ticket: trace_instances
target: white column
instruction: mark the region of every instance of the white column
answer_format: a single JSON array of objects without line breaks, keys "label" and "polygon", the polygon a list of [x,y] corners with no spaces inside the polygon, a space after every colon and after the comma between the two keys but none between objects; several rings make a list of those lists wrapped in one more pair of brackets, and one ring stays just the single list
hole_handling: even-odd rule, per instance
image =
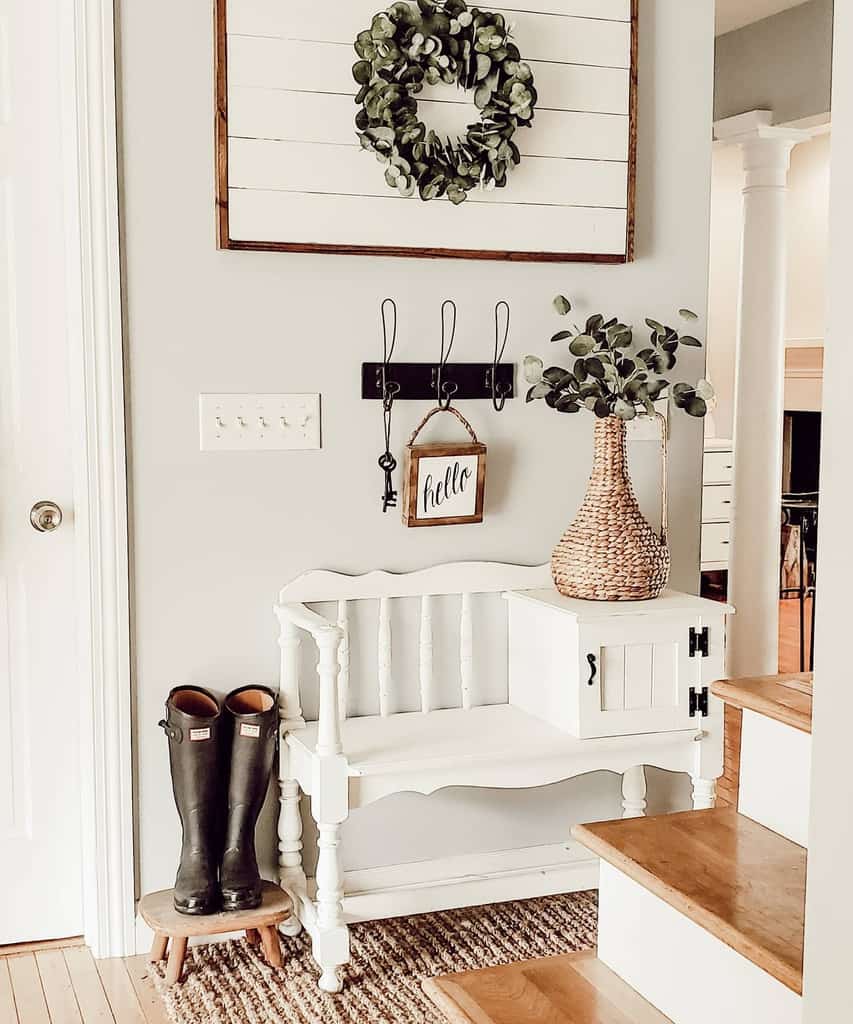
[{"label": "white column", "polygon": [[728,597],[737,610],[730,627],[727,673],[732,677],[778,673],[778,621],[782,463],[787,247],[786,218],[788,172],[792,147],[809,137],[808,133],[771,126],[769,112],[757,111],[717,123],[717,139],[740,145],[744,160],[743,225],[734,426],[734,511]]}]

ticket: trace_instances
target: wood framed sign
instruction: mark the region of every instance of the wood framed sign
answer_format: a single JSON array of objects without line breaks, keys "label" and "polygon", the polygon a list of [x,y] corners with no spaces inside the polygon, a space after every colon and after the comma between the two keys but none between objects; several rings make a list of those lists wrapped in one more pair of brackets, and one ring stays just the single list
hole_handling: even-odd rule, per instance
[{"label": "wood framed sign", "polygon": [[[472,427],[458,411],[450,407],[446,409],[434,408],[412,435],[406,449],[404,485],[403,520],[406,526],[413,527],[476,524],[483,522],[487,447],[478,441]],[[463,424],[471,437],[471,443],[455,443],[415,444],[418,435],[432,416],[443,411],[451,412]]]},{"label": "wood framed sign", "polygon": [[216,0],[216,113],[218,245],[230,249],[506,260],[624,263],[633,259],[637,120],[637,0],[486,0],[477,6],[466,0],[302,0]]}]

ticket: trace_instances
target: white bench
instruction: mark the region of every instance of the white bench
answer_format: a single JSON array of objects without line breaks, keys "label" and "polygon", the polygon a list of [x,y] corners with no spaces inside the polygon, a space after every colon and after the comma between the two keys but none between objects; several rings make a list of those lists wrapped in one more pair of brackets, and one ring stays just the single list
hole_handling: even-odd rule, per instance
[{"label": "white bench", "polygon": [[[363,919],[594,887],[597,862],[570,843],[509,852],[472,872],[472,858],[459,858],[460,889],[450,900],[426,870],[416,885],[420,899],[413,904],[404,884],[384,894],[346,898],[353,886],[341,868],[341,826],[351,811],[395,792],[432,793],[449,785],[515,789],[545,785],[602,769],[623,774],[624,816],[645,813],[645,764],[692,775],[695,807],[712,806],[715,780],[722,772],[722,711],[715,697],[710,698],[709,717],[690,717],[688,702],[722,672],[725,606],[670,592],[656,602],[603,605],[565,600],[553,591],[548,566],[529,567],[492,563],[456,563],[400,575],[378,572],[356,577],[325,571],[306,572],[283,589],[275,610],[280,623],[282,740],[280,764],[281,806],[279,836],[281,884],[294,898],[300,923],[310,932],[322,990],[334,993],[342,988],[338,968],[349,961],[347,917]],[[419,598],[416,668],[420,711],[397,713],[392,654],[392,601]],[[501,595],[511,598],[502,609],[502,625],[488,628],[492,656],[507,659],[507,688],[498,704],[483,704],[487,670],[478,678],[474,630],[477,595]],[[379,714],[348,718],[352,653],[374,647]],[[436,709],[436,693],[447,694],[446,668],[440,678],[433,668],[449,662],[437,654],[438,602],[451,602],[458,619],[453,631],[459,707]],[[300,642],[307,634],[319,651],[319,721],[305,722],[300,695]],[[301,793],[307,794],[319,833],[315,897],[302,867]],[[549,709],[563,687],[586,708],[585,740],[571,734],[569,724],[555,725]],[[377,637],[360,636],[351,602],[378,601]],[[688,637],[711,622],[710,656],[700,664],[687,654]],[[335,603],[335,617],[325,618],[308,606]],[[574,636],[564,652],[558,649],[560,635]],[[636,734],[628,733],[636,714]],[[542,646],[553,652],[543,659]]]}]

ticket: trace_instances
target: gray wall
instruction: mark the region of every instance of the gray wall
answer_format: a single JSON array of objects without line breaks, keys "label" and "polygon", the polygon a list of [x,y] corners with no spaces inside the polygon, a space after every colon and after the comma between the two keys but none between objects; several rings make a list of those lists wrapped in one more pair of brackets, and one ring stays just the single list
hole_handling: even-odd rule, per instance
[{"label": "gray wall", "polygon": [[[500,417],[480,402],[462,406],[491,449],[484,526],[411,531],[377,509],[381,480],[375,464],[381,445],[379,408],[358,399],[360,362],[379,355],[378,305],[384,295],[396,296],[400,309],[399,358],[431,360],[436,354],[440,300],[453,295],[461,307],[457,358],[487,359],[492,345],[491,311],[497,298],[511,301],[514,327],[508,355],[518,362],[527,350],[547,354],[556,325],[550,299],[563,290],[584,310],[610,309],[638,324],[648,314],[670,318],[678,307],[706,308],[713,43],[713,5],[647,0],[641,5],[638,260],[627,267],[524,265],[217,252],[214,243],[212,30],[209,4],[120,0],[120,103],[127,318],[140,885],[145,891],[171,884],[178,850],[178,828],[170,791],[165,741],[156,725],[169,685],[191,681],[223,691],[250,680],[275,682],[278,652],[271,603],[282,584],[309,567],[404,570],[462,558],[541,563],[580,503],[590,466],[592,421],[511,402]],[[573,819],[615,812],[619,786],[611,775],[509,796],[466,790],[386,802],[352,817],[343,839],[349,867],[563,839]],[[324,450],[318,454],[203,454],[198,451],[197,397],[200,392],[315,391],[323,394]],[[690,590],[697,586],[702,426],[679,416],[673,429],[671,515],[675,586]],[[656,445],[637,444],[632,459],[638,492],[650,517],[655,517],[658,488]],[[398,406],[394,442],[398,450],[425,407]],[[702,374],[704,354],[690,349],[681,368],[686,379]],[[680,785],[654,797],[668,806],[684,801]],[[275,861],[271,831],[260,841],[268,866]]]},{"label": "gray wall", "polygon": [[806,3],[719,37],[716,44],[715,71],[715,121],[757,109],[772,110],[776,123],[786,123],[827,113],[831,106],[833,0],[812,0]]}]

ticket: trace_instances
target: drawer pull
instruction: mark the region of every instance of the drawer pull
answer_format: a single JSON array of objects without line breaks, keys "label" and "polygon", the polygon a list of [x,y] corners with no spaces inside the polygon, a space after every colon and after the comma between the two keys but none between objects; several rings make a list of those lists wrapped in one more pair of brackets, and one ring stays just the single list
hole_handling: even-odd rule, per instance
[{"label": "drawer pull", "polygon": [[596,656],[591,653],[586,656],[590,667],[590,675],[588,681],[588,685],[593,686],[597,671]]}]

